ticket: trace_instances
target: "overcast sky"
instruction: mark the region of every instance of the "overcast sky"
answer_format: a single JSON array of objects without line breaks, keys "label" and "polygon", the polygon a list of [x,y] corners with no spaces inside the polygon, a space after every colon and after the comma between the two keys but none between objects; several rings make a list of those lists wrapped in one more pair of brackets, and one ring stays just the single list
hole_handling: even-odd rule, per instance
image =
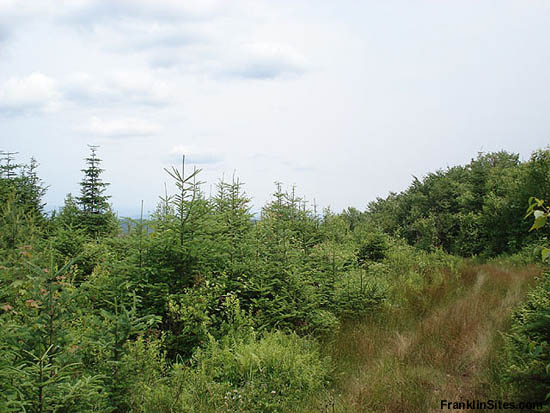
[{"label": "overcast sky", "polygon": [[39,174],[50,187],[46,197],[49,207],[61,206],[67,192],[77,193],[88,144],[98,144],[113,206],[122,215],[136,215],[143,198],[146,210],[153,210],[169,176],[162,169],[178,162],[184,152],[192,165],[200,166],[206,194],[219,178],[237,173],[258,210],[269,198],[276,180],[296,187],[308,199],[338,211],[350,205],[363,209],[370,200],[407,188],[412,175],[421,176],[439,168],[466,163],[480,151],[508,150],[527,160],[532,151],[550,144],[550,0],[363,1],[118,0],[0,0],[0,150],[19,151],[18,160],[26,163],[32,155],[41,163]]}]

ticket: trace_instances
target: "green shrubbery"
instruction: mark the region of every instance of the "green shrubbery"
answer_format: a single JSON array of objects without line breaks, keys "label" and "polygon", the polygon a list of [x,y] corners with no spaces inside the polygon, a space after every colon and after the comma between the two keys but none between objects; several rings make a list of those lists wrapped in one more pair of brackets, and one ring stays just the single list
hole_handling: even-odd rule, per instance
[{"label": "green shrubbery", "polygon": [[537,243],[532,243],[527,245],[522,248],[517,252],[513,254],[508,254],[497,257],[490,259],[484,260],[487,262],[497,262],[504,263],[512,267],[516,267],[528,265],[533,264],[538,264],[542,263],[541,254],[543,247]]},{"label": "green shrubbery", "polygon": [[[158,374],[153,371],[146,375],[147,383],[137,383],[132,394],[132,410],[138,412],[246,412],[254,411],[271,412],[295,411],[302,402],[326,386],[329,371],[328,362],[321,358],[316,343],[312,340],[281,332],[267,333],[260,337],[252,331],[245,334],[229,334],[219,341],[212,338],[206,346],[195,353],[190,366],[179,363],[175,364],[169,374],[152,384],[150,380]],[[157,372],[163,365],[162,359],[149,353],[148,359],[157,360]]]},{"label": "green shrubbery", "polygon": [[[506,364],[504,372],[504,378],[511,383],[518,395],[530,400],[546,402],[544,411],[550,411],[550,272],[547,271],[528,294],[528,298],[514,313],[512,319],[511,332],[505,336]],[[545,201],[531,196],[526,217],[533,215],[534,219],[530,231],[544,229],[550,215],[550,208],[544,205]],[[518,262],[548,261],[550,254],[550,248],[546,245],[522,250],[524,251],[513,259]],[[538,162],[542,158],[537,158]]]},{"label": "green shrubbery", "polygon": [[507,364],[505,374],[507,379],[515,385],[519,395],[528,400],[541,401],[550,399],[550,273],[545,273],[543,277],[528,295],[528,300],[514,312],[510,335],[506,335]]},{"label": "green shrubbery", "polygon": [[386,235],[380,231],[374,231],[366,234],[357,252],[357,262],[362,265],[369,261],[380,261],[386,257],[386,254],[389,247]]},{"label": "green shrubbery", "polygon": [[388,295],[389,287],[387,280],[374,277],[363,270],[358,270],[337,281],[335,288],[335,295],[332,309],[341,319],[359,319],[372,312],[381,305],[386,299]]}]

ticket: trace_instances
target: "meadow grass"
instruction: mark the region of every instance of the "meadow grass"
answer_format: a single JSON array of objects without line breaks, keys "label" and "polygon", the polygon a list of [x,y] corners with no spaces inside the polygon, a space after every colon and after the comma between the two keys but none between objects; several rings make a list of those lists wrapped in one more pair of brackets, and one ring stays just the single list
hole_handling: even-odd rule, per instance
[{"label": "meadow grass", "polygon": [[471,263],[463,265],[452,271],[444,269],[424,274],[422,284],[408,282],[406,277],[396,278],[391,302],[379,311],[360,321],[350,321],[344,324],[337,335],[325,343],[325,351],[332,359],[336,369],[333,391],[312,401],[307,411],[348,412],[420,412],[439,411],[441,399],[455,401],[476,399],[480,400],[506,398],[502,385],[495,385],[494,377],[498,374],[499,350],[502,344],[500,332],[507,328],[511,311],[522,298],[535,276],[540,274],[540,268],[535,266],[511,267],[495,263],[480,265]]}]

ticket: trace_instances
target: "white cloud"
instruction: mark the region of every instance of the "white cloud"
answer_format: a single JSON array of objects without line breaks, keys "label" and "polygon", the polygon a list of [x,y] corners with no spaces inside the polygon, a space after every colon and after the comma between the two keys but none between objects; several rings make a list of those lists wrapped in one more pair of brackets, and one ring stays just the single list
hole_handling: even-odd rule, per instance
[{"label": "white cloud", "polygon": [[138,52],[148,50],[156,50],[160,48],[171,50],[188,46],[192,44],[204,42],[205,34],[202,33],[200,25],[178,24],[171,24],[155,22],[149,24],[145,24],[140,21],[125,22],[124,27],[117,27],[115,31],[112,27],[106,28],[111,39],[117,39],[118,49],[124,51],[133,51]]},{"label": "white cloud", "polygon": [[160,126],[154,123],[135,118],[124,118],[107,120],[96,117],[92,117],[87,126],[77,128],[78,131],[103,137],[119,138],[132,137],[138,137],[151,136],[157,134],[160,130]]},{"label": "white cloud", "polygon": [[22,28],[23,23],[38,18],[43,20],[55,14],[59,9],[55,3],[39,0],[27,0],[23,1],[13,0],[0,0],[0,42],[8,38],[15,31]]},{"label": "white cloud", "polygon": [[120,21],[120,19],[137,18],[148,20],[163,20],[167,21],[184,20],[198,20],[210,18],[228,7],[228,3],[221,0],[189,0],[185,1],[175,0],[79,0],[70,5],[61,16],[66,21],[82,25],[94,25],[108,21]]},{"label": "white cloud", "polygon": [[308,63],[305,57],[288,45],[275,43],[261,42],[256,42],[242,45],[236,54],[236,58],[231,58],[228,66],[222,69],[222,73],[227,75],[245,78],[262,79],[270,79],[286,75],[298,75],[304,73],[308,68]]},{"label": "white cloud", "polygon": [[[102,0],[81,0],[80,5],[67,8],[64,13],[69,22],[93,27],[82,32],[90,35],[102,50],[117,53],[132,53],[144,57],[151,67],[175,69],[178,73],[190,73],[217,78],[268,79],[300,75],[311,69],[308,60],[286,40],[269,34],[257,36],[263,22],[269,19],[270,13],[259,5],[244,1],[229,2],[196,0],[183,2],[174,0],[120,0],[115,2]],[[251,18],[251,25],[241,25],[242,19]]]},{"label": "white cloud", "polygon": [[162,105],[173,101],[175,97],[168,83],[162,80],[157,79],[148,72],[118,72],[102,77],[91,75],[87,73],[78,73],[70,76],[64,88],[67,99],[98,105],[123,103],[128,104],[155,105]]},{"label": "white cloud", "polygon": [[41,0],[27,0],[23,1],[17,0],[0,0],[0,18],[8,20],[12,20],[18,18],[30,17],[32,16],[47,15],[55,13],[60,8],[54,4],[49,2],[45,2]]},{"label": "white cloud", "polygon": [[207,42],[209,35],[201,22],[192,22],[147,20],[139,18],[130,18],[126,17],[114,22],[106,22],[95,25],[92,31],[80,32],[90,35],[89,39],[93,39],[105,51],[117,53],[141,53],[170,51],[174,54],[174,49],[181,49],[193,45]]},{"label": "white cloud", "polygon": [[172,68],[182,73],[191,73],[203,75],[220,80],[226,78],[255,79],[272,79],[299,76],[311,70],[312,66],[303,54],[287,44],[281,43],[261,42],[238,44],[229,43],[212,35],[208,42],[201,43],[199,42],[188,45],[184,49],[162,48],[150,49],[149,62],[153,67]]},{"label": "white cloud", "polygon": [[160,106],[175,102],[174,90],[166,81],[155,78],[150,72],[125,72],[121,71],[102,77],[82,72],[69,75],[64,84],[53,78],[38,72],[33,73],[25,77],[12,77],[0,84],[0,113],[9,114],[18,114],[32,112],[52,112],[57,111],[62,103],[73,102],[79,104],[100,106],[119,105],[132,106],[136,105],[149,106]]},{"label": "white cloud", "polygon": [[61,95],[58,90],[55,80],[39,72],[36,72],[22,78],[14,77],[10,78],[0,86],[0,112],[11,114],[16,113],[23,113],[31,111],[54,111],[58,109],[60,104]]}]

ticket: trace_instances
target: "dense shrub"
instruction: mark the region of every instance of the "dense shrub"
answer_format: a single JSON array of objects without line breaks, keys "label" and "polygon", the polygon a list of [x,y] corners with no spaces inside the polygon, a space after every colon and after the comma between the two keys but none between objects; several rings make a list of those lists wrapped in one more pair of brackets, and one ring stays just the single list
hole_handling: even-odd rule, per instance
[{"label": "dense shrub", "polygon": [[[529,400],[540,401],[550,398],[550,273],[546,273],[543,278],[529,294],[526,302],[517,309],[513,315],[511,333],[506,336],[507,363],[506,374],[507,379],[514,383],[520,395]],[[550,411],[549,406],[546,411]]]},{"label": "dense shrub", "polygon": [[377,231],[369,233],[363,241],[357,253],[357,260],[359,264],[363,265],[369,261],[380,261],[386,257],[386,253],[389,247],[387,240],[387,236],[381,232]]},{"label": "dense shrub", "polygon": [[297,406],[306,398],[324,388],[328,375],[328,362],[321,358],[316,343],[312,340],[280,332],[266,333],[261,339],[253,333],[248,333],[245,338],[230,334],[221,340],[212,339],[206,347],[197,351],[192,359],[192,368],[179,363],[175,365],[170,375],[155,385],[136,386],[133,398],[136,402],[133,407],[138,412],[248,412],[252,411],[271,412],[295,411]]},{"label": "dense shrub", "polygon": [[337,282],[333,306],[332,308],[335,314],[341,318],[346,319],[358,319],[363,317],[381,305],[386,299],[388,295],[388,288],[385,280],[381,280],[371,276],[367,276],[361,269],[357,271],[349,274]]}]

